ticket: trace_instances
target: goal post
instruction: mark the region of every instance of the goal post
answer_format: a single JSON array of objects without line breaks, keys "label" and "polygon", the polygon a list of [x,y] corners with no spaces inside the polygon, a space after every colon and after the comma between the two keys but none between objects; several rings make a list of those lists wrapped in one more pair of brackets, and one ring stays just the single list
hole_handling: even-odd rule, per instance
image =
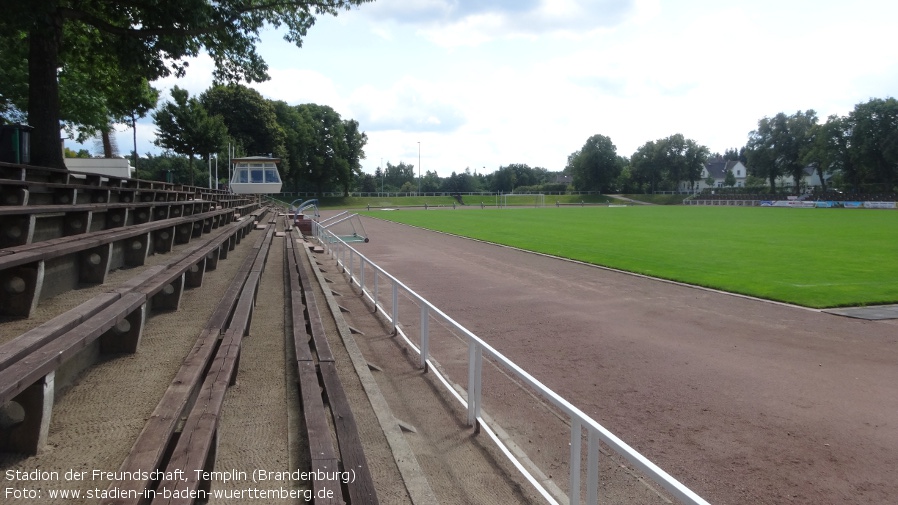
[{"label": "goal post", "polygon": [[509,205],[523,207],[545,207],[545,194],[541,193],[534,193],[520,194],[510,193],[501,195],[501,208],[507,208]]}]

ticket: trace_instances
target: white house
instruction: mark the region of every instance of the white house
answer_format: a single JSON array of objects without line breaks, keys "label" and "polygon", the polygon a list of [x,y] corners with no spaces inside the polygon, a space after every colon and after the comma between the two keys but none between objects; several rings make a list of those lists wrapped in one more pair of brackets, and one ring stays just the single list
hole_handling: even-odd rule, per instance
[{"label": "white house", "polygon": [[[804,167],[804,172],[801,183],[804,187],[809,188],[821,186],[821,181],[818,173],[815,167],[811,166]],[[777,187],[792,187],[794,184],[794,178],[790,175],[785,175],[776,179],[776,183]]]},{"label": "white house", "polygon": [[[744,187],[747,174],[747,168],[741,161],[725,160],[719,159],[707,163],[702,170],[700,177],[695,183],[695,188],[691,187],[689,181],[681,181],[678,189],[682,192],[700,191],[706,188],[723,188],[725,185],[725,179],[727,170],[732,171],[735,181],[735,187]],[[709,185],[707,180],[709,176],[713,179],[713,184]]]}]

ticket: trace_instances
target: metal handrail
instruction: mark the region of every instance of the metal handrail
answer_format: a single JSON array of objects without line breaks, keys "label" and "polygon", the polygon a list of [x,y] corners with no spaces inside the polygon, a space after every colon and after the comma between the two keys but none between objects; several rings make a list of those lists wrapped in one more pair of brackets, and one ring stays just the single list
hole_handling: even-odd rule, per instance
[{"label": "metal handrail", "polygon": [[[482,392],[482,364],[484,354],[530,387],[569,417],[571,422],[570,453],[570,494],[567,498],[571,505],[580,504],[580,490],[582,429],[587,431],[587,504],[598,503],[598,475],[599,441],[603,442],[683,503],[693,505],[709,505],[706,501],[620,439],[589,416],[549,388],[473,333],[467,329],[331,232],[314,223],[315,234],[341,268],[341,273],[348,273],[350,284],[356,282],[364,295],[372,301],[376,311],[380,310],[392,325],[394,334],[401,334],[420,357],[420,366],[426,369],[431,368],[444,384],[467,408],[468,425],[477,427],[485,425],[480,413]],[[467,398],[463,399],[429,362],[429,319],[431,315],[438,317],[464,337],[468,345],[468,379]],[[418,347],[399,329],[398,314],[398,296],[400,289],[420,305],[420,334]],[[559,503],[514,457],[491,429],[488,433],[537,490],[551,503]],[[391,284],[391,309],[389,315],[379,301],[379,276],[385,277]],[[365,269],[366,264],[374,273],[373,292],[367,291]],[[358,277],[354,276],[354,258],[358,258]]]}]

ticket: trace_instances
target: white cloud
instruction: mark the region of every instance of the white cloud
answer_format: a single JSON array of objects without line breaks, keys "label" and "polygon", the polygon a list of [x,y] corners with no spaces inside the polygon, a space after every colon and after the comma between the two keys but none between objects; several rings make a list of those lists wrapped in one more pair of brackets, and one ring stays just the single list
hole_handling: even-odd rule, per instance
[{"label": "white cloud", "polygon": [[641,11],[635,7],[646,0],[512,0],[485,2],[474,0],[418,0],[411,2],[396,0],[380,0],[370,9],[363,8],[361,12],[376,22],[393,22],[412,26],[427,39],[441,47],[476,46],[496,39],[539,36],[545,34],[573,34],[586,33],[615,26],[626,20],[628,16]]},{"label": "white cloud", "polygon": [[376,131],[389,130],[451,133],[465,122],[464,114],[454,105],[441,98],[440,85],[409,77],[403,77],[387,89],[378,89],[367,84],[355,90],[350,98],[352,112],[363,128]]},{"label": "white cloud", "polygon": [[151,85],[161,91],[160,102],[170,99],[170,91],[172,87],[177,86],[188,91],[192,97],[200,94],[211,86],[211,77],[215,68],[214,60],[206,54],[202,54],[196,57],[186,59],[188,66],[184,77],[177,77],[173,75],[153,82]]},{"label": "white cloud", "polygon": [[292,105],[307,103],[315,103],[330,106],[341,113],[347,110],[345,100],[341,95],[332,79],[320,72],[313,70],[301,68],[271,68],[269,72],[271,80],[259,83],[253,83],[248,86],[258,91],[267,98],[274,100],[281,100]]}]

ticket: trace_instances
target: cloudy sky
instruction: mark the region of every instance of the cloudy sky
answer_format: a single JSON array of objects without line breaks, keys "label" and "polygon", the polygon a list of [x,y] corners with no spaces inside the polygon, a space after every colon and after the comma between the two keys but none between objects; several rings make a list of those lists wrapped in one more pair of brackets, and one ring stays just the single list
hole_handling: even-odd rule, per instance
[{"label": "cloudy sky", "polygon": [[[756,0],[379,0],[333,18],[320,18],[299,50],[274,32],[266,33],[258,49],[270,66],[271,81],[252,85],[266,97],[295,104],[312,102],[331,106],[345,118],[356,118],[369,137],[362,169],[371,174],[382,161],[417,163],[420,145],[421,168],[446,176],[467,169],[489,172],[513,162],[562,171],[568,156],[594,134],[610,136],[620,155],[629,156],[645,142],[681,133],[716,152],[743,145],[761,117],[814,108],[820,117],[847,114],[858,102],[898,95],[898,60],[895,37],[898,1]],[[186,79],[158,81],[155,86],[166,89],[176,84],[198,94],[210,86],[211,61],[202,57],[192,63]],[[159,150],[152,146],[152,122],[148,119],[138,127],[140,153]],[[119,134],[121,151],[130,151],[131,137],[129,131]]]}]

